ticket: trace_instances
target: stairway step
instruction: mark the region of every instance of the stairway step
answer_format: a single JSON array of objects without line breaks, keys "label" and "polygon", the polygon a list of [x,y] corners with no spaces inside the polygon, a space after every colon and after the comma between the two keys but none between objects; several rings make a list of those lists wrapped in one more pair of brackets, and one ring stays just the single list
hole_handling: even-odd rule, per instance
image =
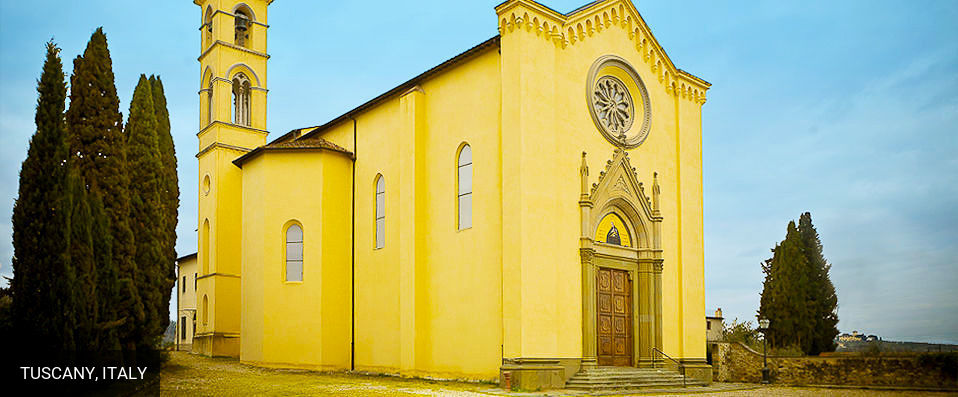
[{"label": "stairway step", "polygon": [[684,386],[703,386],[705,382],[687,378],[683,379],[683,375],[677,371],[664,368],[603,367],[594,367],[580,371],[571,378],[566,384],[566,388],[592,391],[611,390],[623,390],[632,389],[636,390],[652,388],[680,388]]}]

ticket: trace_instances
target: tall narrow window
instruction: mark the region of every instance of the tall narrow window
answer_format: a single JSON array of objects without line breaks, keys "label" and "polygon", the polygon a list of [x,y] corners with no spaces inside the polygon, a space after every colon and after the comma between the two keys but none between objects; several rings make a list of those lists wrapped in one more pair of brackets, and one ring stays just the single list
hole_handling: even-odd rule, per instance
[{"label": "tall narrow window", "polygon": [[181,340],[185,340],[186,339],[187,331],[186,322],[186,318],[185,316],[181,316]]},{"label": "tall narrow window", "polygon": [[234,41],[237,46],[249,47],[249,31],[251,18],[247,11],[243,9],[239,9],[235,11],[234,24]]},{"label": "tall narrow window", "polygon": [[198,290],[197,289],[198,274],[196,273],[194,273],[194,291]]},{"label": "tall narrow window", "polygon": [[213,90],[213,83],[212,78],[208,87],[206,100],[207,102],[208,116],[207,114],[208,120],[208,124],[212,123],[215,119],[215,113],[214,104],[213,97],[214,99]]},{"label": "tall narrow window", "polygon": [[303,230],[298,224],[291,224],[286,231],[286,281],[303,281]]},{"label": "tall narrow window", "polygon": [[204,35],[204,50],[210,45],[212,37],[212,22],[213,12],[211,7],[208,7],[204,16],[204,29],[203,27]]},{"label": "tall narrow window", "polygon": [[186,291],[187,286],[186,285],[186,276],[183,276],[182,279],[182,292],[185,293]]},{"label": "tall narrow window", "polygon": [[458,228],[461,230],[472,227],[472,181],[473,177],[471,148],[468,144],[464,144],[460,150],[458,157],[458,174],[457,178],[458,194],[458,201],[457,205],[458,215]]},{"label": "tall narrow window", "polygon": [[234,124],[246,126],[250,126],[250,95],[251,87],[249,79],[243,73],[239,73],[232,79],[232,95],[234,110]]},{"label": "tall narrow window", "polygon": [[210,272],[210,264],[211,260],[210,255],[210,225],[208,219],[206,219],[203,226],[201,239],[202,259],[202,267],[204,275],[209,274]]},{"label": "tall narrow window", "polygon": [[203,301],[203,305],[202,307],[203,311],[202,318],[204,326],[208,325],[208,308],[209,310],[208,297],[204,294]]},{"label": "tall narrow window", "polygon": [[383,175],[378,175],[376,179],[375,208],[375,248],[383,248],[385,239],[385,184]]}]

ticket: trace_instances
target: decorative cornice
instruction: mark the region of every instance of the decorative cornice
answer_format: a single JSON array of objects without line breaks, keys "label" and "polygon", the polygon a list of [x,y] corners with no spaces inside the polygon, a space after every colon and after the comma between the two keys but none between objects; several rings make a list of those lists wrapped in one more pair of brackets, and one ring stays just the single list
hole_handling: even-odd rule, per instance
[{"label": "decorative cornice", "polygon": [[635,44],[635,49],[669,95],[688,100],[700,105],[706,102],[706,92],[711,84],[704,80],[676,67],[657,40],[631,1],[625,0],[605,0],[564,15],[548,8],[532,0],[510,0],[495,7],[500,22],[498,28],[501,35],[524,31],[535,34],[551,42],[559,49],[564,49],[612,27],[617,27],[626,31],[629,37]]},{"label": "decorative cornice", "polygon": [[233,127],[249,131],[258,133],[264,135],[268,135],[268,131],[255,128],[232,123],[224,122],[219,120],[215,120],[206,126],[201,129],[196,135],[198,137],[215,125],[220,125]]},{"label": "decorative cornice", "polygon": [[266,53],[261,52],[257,51],[220,40],[216,40],[205,50],[201,54],[196,60],[201,61],[215,46],[220,45],[240,51],[263,57],[269,59],[271,56]]},{"label": "decorative cornice", "polygon": [[217,142],[214,142],[198,152],[198,153],[194,156],[198,158],[204,154],[216,148],[220,148],[237,151],[245,153],[252,151],[252,149],[242,147],[238,146],[225,144]]}]

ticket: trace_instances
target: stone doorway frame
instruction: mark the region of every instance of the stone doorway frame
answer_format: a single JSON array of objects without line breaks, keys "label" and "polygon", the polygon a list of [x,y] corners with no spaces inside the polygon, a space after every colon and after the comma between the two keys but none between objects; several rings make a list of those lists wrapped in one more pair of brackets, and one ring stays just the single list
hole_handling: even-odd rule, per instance
[{"label": "stone doorway frame", "polygon": [[[598,267],[614,268],[628,271],[633,281],[632,301],[633,313],[632,329],[633,335],[633,367],[649,367],[653,365],[652,346],[662,350],[662,280],[663,258],[661,246],[661,225],[662,217],[659,211],[659,198],[660,188],[657,181],[657,175],[653,172],[652,199],[645,195],[644,188],[629,161],[628,153],[621,149],[615,149],[612,160],[607,161],[605,170],[600,173],[598,182],[589,187],[586,153],[582,152],[582,163],[580,167],[581,191],[579,202],[581,226],[580,245],[580,256],[582,268],[582,327],[582,367],[597,367],[597,296],[596,279]],[[617,214],[626,224],[634,247],[624,247],[597,242],[592,238],[600,221],[609,213]]]}]

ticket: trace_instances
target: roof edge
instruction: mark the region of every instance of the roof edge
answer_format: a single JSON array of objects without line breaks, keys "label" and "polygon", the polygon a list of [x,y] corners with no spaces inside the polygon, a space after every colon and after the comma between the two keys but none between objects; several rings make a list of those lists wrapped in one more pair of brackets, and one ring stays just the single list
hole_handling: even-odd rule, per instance
[{"label": "roof edge", "polygon": [[[358,114],[392,97],[403,93],[422,82],[452,65],[468,59],[481,53],[493,46],[499,46],[500,35],[496,35],[426,71],[374,98],[331,120],[315,128],[311,131],[301,136],[299,139],[305,139],[314,136],[323,132],[327,129],[353,117]],[[292,131],[269,143],[271,144],[290,135]],[[300,130],[313,127],[300,128]]]}]

